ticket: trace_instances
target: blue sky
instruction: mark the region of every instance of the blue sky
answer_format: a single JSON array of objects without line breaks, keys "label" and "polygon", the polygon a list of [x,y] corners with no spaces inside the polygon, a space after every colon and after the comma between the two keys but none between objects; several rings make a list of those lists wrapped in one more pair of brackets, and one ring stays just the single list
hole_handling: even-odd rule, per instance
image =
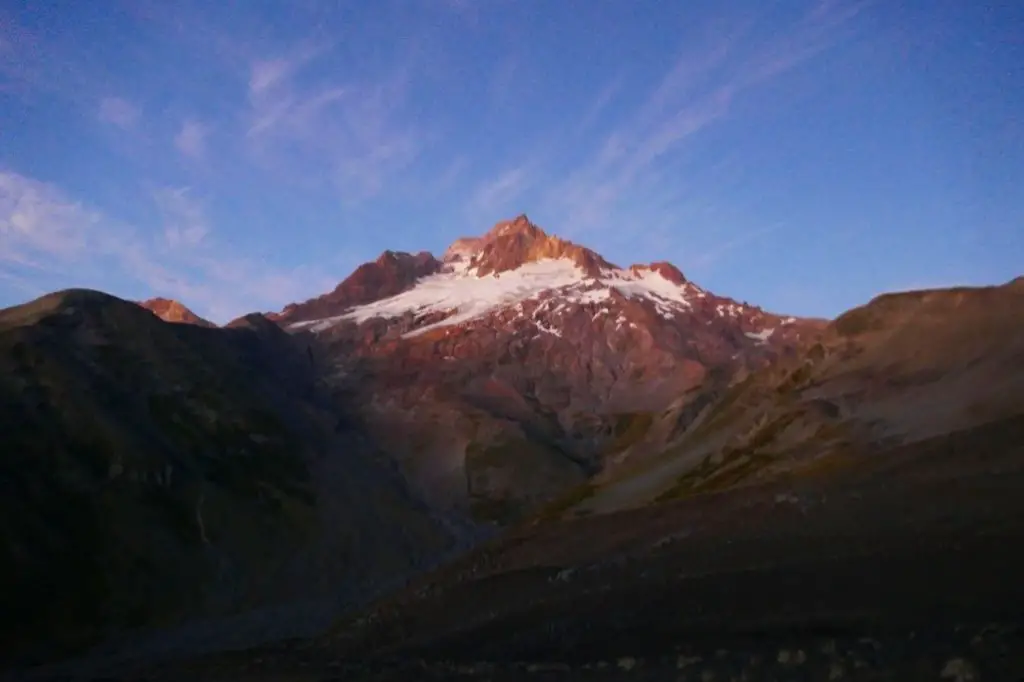
[{"label": "blue sky", "polygon": [[251,310],[274,310],[329,290],[355,267],[386,249],[441,252],[455,237],[482,233],[499,220],[524,212],[548,231],[584,244],[620,265],[669,259],[694,281],[714,291],[785,313],[830,317],[885,290],[1007,281],[1024,270],[1024,4],[953,0],[772,2],[624,0],[294,0],[49,2],[24,0],[0,5],[0,305],[14,304],[53,289],[86,285],[130,298],[171,296],[221,323]]}]

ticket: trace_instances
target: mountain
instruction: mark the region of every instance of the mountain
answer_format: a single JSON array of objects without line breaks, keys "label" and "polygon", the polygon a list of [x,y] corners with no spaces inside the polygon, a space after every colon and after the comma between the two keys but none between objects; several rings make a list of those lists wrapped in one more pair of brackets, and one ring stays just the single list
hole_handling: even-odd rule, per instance
[{"label": "mountain", "polygon": [[706,291],[668,262],[620,267],[592,250],[548,234],[522,216],[453,243],[444,254],[386,252],[323,295],[271,315],[249,314],[220,328],[168,323],[139,306],[90,290],[59,292],[0,313],[0,428],[3,435],[3,563],[4,662],[51,660],[101,643],[122,658],[92,665],[92,675],[128,679],[703,679],[1020,679],[1024,668],[1024,589],[1024,497],[1024,279],[993,287],[907,292],[882,296],[829,322],[780,315]]},{"label": "mountain", "polygon": [[343,619],[324,636],[179,663],[160,671],[137,669],[151,680],[194,678],[243,679],[254,670],[268,679],[451,680],[601,679],[1016,680],[1024,676],[1024,542],[1024,286],[1019,279],[1002,286],[909,292],[882,296],[833,320],[816,341],[766,366],[739,374],[654,416],[634,447],[652,451],[603,471],[503,534]]},{"label": "mountain", "polygon": [[835,319],[816,343],[801,353],[737,379],[681,426],[677,410],[658,417],[679,427],[679,433],[637,470],[620,470],[571,493],[540,516],[345,621],[329,636],[274,653],[284,670],[300,657],[311,669],[327,660],[361,661],[364,673],[397,664],[393,679],[410,674],[432,679],[528,679],[542,671],[554,678],[636,679],[803,679],[1019,679],[1024,670],[1024,586],[1018,578],[1024,568],[1024,377],[1024,289],[1016,282],[1002,286],[911,292],[882,296]]},{"label": "mountain", "polygon": [[[319,600],[333,605],[369,595],[488,532],[488,525],[513,523],[605,471],[681,396],[696,396],[734,376],[791,354],[820,335],[822,323],[777,315],[705,291],[667,262],[621,268],[585,247],[551,236],[521,215],[478,237],[460,239],[441,256],[389,252],[359,268],[330,293],[271,315],[249,314],[217,329],[178,303],[161,298],[134,305],[94,291],[63,291],[0,313],[0,353],[5,364],[3,428],[15,434],[3,463],[12,487],[7,527],[10,561],[10,612],[32,611],[15,643],[26,659],[54,657],[108,640],[114,651],[139,630],[169,632],[260,609],[260,638],[295,633],[295,620],[266,625],[266,609]],[[32,588],[39,574],[60,590]]]},{"label": "mountain", "polygon": [[608,467],[631,442],[644,434],[656,416],[679,398],[789,355],[818,337],[824,322],[779,315],[705,291],[668,262],[620,268],[589,249],[547,234],[525,216],[501,222],[481,237],[459,239],[441,256],[389,252],[359,268],[330,294],[288,307],[271,318],[293,333],[310,332],[324,348],[332,367],[331,382],[356,412],[364,430],[402,463],[403,471],[429,501],[440,508],[469,509],[477,520],[508,522],[526,515],[540,504]]},{"label": "mountain", "polygon": [[[71,289],[0,311],[0,451],[2,614],[0,649],[4,663],[52,660],[142,630],[166,630],[263,608],[249,627],[241,620],[210,643],[295,634],[328,616],[340,603],[355,601],[405,576],[455,546],[451,531],[412,495],[384,455],[346,425],[345,414],[321,384],[313,350],[260,315],[249,315],[222,329],[166,322],[135,304],[94,291]],[[313,601],[300,624],[273,615],[272,607]]]},{"label": "mountain", "polygon": [[164,321],[171,322],[192,324],[205,327],[215,327],[216,325],[198,316],[178,301],[158,297],[139,302],[138,305],[152,312]]}]

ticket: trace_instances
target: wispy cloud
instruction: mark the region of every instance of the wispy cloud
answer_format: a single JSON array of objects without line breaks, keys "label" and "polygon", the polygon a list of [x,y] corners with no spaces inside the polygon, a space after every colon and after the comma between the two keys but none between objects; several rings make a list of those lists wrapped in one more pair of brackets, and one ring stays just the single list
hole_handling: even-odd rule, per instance
[{"label": "wispy cloud", "polygon": [[470,198],[467,208],[468,218],[473,221],[494,219],[516,209],[513,205],[514,200],[521,196],[532,182],[531,167],[524,165],[505,170],[496,177],[486,181],[477,187]]},{"label": "wispy cloud", "polygon": [[183,122],[179,132],[175,135],[174,142],[175,146],[182,155],[195,159],[202,159],[206,152],[206,140],[209,133],[209,127],[199,121],[190,119]]},{"label": "wispy cloud", "polygon": [[[546,212],[556,216],[570,234],[604,229],[617,223],[616,209],[633,208],[639,196],[669,185],[677,201],[686,202],[688,189],[677,173],[665,174],[661,169],[668,163],[678,163],[694,138],[729,115],[738,99],[804,62],[839,41],[849,20],[856,15],[845,3],[823,1],[767,41],[757,42],[751,30],[757,17],[749,17],[730,26],[708,26],[704,40],[691,41],[644,98],[604,135],[567,179],[552,186],[546,198]],[[588,123],[594,119],[615,93],[611,84],[594,101]],[[708,165],[716,160],[704,159]]]},{"label": "wispy cloud", "polygon": [[746,246],[768,235],[776,232],[782,228],[782,224],[769,224],[735,234],[705,251],[695,254],[689,261],[688,266],[698,270],[707,270],[727,254],[741,247]]},{"label": "wispy cloud", "polygon": [[155,191],[153,198],[163,223],[157,228],[127,224],[70,198],[57,187],[10,171],[0,171],[0,275],[24,289],[36,284],[36,295],[58,287],[85,286],[139,298],[144,297],[138,286],[152,294],[178,298],[205,316],[223,322],[252,310],[278,310],[287,303],[321,293],[334,281],[313,267],[287,269],[247,258],[218,243],[201,201],[182,188],[166,188]]},{"label": "wispy cloud", "polygon": [[99,102],[97,115],[100,121],[128,130],[134,127],[139,119],[141,111],[137,105],[121,97],[104,97]]},{"label": "wispy cloud", "polygon": [[263,94],[274,91],[276,87],[287,85],[294,75],[315,60],[329,53],[333,46],[329,43],[322,43],[304,42],[285,54],[269,58],[260,58],[253,60],[250,66],[250,72],[248,84],[248,90],[250,98],[257,98]]},{"label": "wispy cloud", "polygon": [[418,156],[421,146],[417,128],[401,119],[401,108],[405,100],[406,76],[401,70],[390,78],[368,83],[341,80],[316,72],[316,59],[328,51],[325,47],[299,49],[293,56],[253,62],[251,66],[248,87],[247,137],[254,151],[267,163],[289,173],[328,178],[345,199],[359,199],[377,195],[390,178],[404,169]]},{"label": "wispy cloud", "polygon": [[462,155],[450,160],[437,175],[433,183],[430,183],[427,188],[431,194],[437,194],[449,191],[464,174],[469,164],[468,156]]},{"label": "wispy cloud", "polygon": [[0,170],[0,260],[18,265],[41,268],[54,259],[67,260],[86,249],[88,233],[99,218],[96,214],[85,209],[81,205],[59,197],[46,185],[10,172]]},{"label": "wispy cloud", "polygon": [[622,89],[623,81],[622,77],[616,77],[602,88],[593,99],[578,122],[574,123],[574,135],[580,136],[591,128],[608,107],[615,97]]},{"label": "wispy cloud", "polygon": [[168,246],[172,248],[193,248],[199,246],[210,232],[202,205],[191,196],[189,188],[163,188],[154,192],[154,199],[160,212],[163,221],[164,237]]}]

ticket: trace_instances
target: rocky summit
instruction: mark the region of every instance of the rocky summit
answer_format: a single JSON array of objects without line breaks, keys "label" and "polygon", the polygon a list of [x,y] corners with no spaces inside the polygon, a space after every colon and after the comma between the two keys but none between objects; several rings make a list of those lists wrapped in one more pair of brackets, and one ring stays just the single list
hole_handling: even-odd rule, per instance
[{"label": "rocky summit", "polygon": [[443,680],[601,679],[1016,680],[1024,673],[1024,552],[1024,289],[1019,278],[1008,284],[886,294],[830,320],[802,319],[717,295],[666,262],[621,266],[520,216],[452,244],[442,255],[387,251],[320,297],[215,327],[171,300],[131,303],[91,290],[62,291],[0,312],[0,430],[3,440],[3,661],[18,679]]},{"label": "rocky summit", "polygon": [[619,267],[589,249],[548,234],[523,216],[499,223],[481,237],[459,239],[440,257],[388,252],[357,270],[328,295],[288,307],[274,319],[291,332],[313,334],[332,364],[333,385],[348,394],[367,432],[396,456],[407,476],[434,505],[468,509],[477,520],[510,521],[521,517],[566,487],[583,481],[615,460],[654,416],[699,386],[709,386],[791,354],[817,337],[823,323],[773,313],[717,295],[686,279],[680,270],[667,262]]}]

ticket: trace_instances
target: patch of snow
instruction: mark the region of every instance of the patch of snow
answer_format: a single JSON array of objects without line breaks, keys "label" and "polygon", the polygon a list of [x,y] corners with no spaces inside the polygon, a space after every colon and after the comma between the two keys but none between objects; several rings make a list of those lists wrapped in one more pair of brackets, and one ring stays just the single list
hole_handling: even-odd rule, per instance
[{"label": "patch of snow", "polygon": [[611,298],[611,294],[609,288],[602,288],[587,290],[578,295],[574,295],[572,301],[585,304],[590,303],[597,303],[606,301]]},{"label": "patch of snow", "polygon": [[771,337],[775,330],[774,328],[766,328],[759,332],[746,332],[745,336],[763,343],[767,341]]},{"label": "patch of snow", "polygon": [[501,273],[501,277],[490,276],[480,277],[460,275],[456,273],[442,273],[422,278],[415,287],[392,297],[357,307],[341,317],[358,323],[376,317],[397,317],[410,310],[422,310],[428,312],[452,312],[451,316],[439,322],[410,332],[405,336],[415,336],[438,327],[455,325],[486,314],[495,309],[527,300],[545,291],[580,284],[585,274],[570,261],[546,259],[525,264],[517,269]]},{"label": "patch of snow", "polygon": [[314,333],[318,333],[330,328],[345,319],[345,315],[299,322],[288,325],[288,329],[295,330],[308,329]]},{"label": "patch of snow", "polygon": [[548,333],[554,335],[558,337],[562,337],[562,333],[560,330],[550,327],[545,326],[542,322],[537,321],[535,324],[540,331]]},{"label": "patch of snow", "polygon": [[[358,324],[375,317],[393,318],[411,312],[419,316],[441,313],[448,315],[445,319],[409,332],[404,336],[412,337],[440,327],[457,325],[512,305],[520,317],[524,315],[523,301],[538,299],[547,292],[553,292],[534,311],[533,317],[543,310],[559,313],[574,304],[604,303],[612,299],[612,288],[628,298],[649,300],[664,319],[670,319],[683,310],[692,308],[691,297],[703,296],[703,291],[691,284],[677,285],[656,272],[646,270],[634,271],[611,268],[603,270],[597,278],[590,276],[568,259],[545,259],[525,264],[513,270],[481,277],[469,264],[472,247],[446,253],[446,267],[440,273],[421,278],[413,288],[388,298],[352,308],[342,315],[290,325],[294,329],[307,328],[320,332],[344,320],[350,320]],[[593,317],[609,313],[603,307]],[[621,316],[619,325],[627,321]]]},{"label": "patch of snow", "polygon": [[786,324],[786,325],[795,323],[796,322],[796,318],[792,317],[786,317],[782,322],[782,324]]},{"label": "patch of snow", "polygon": [[660,273],[644,270],[634,273],[619,270],[611,272],[610,277],[607,270],[601,281],[607,286],[615,289],[625,296],[631,298],[645,298],[656,302],[663,301],[675,303],[687,308],[693,307],[687,296],[685,286],[680,286],[663,277]]},{"label": "patch of snow", "polygon": [[468,274],[472,268],[470,256],[466,256],[447,261],[445,269],[448,273],[456,275],[464,275]]}]

